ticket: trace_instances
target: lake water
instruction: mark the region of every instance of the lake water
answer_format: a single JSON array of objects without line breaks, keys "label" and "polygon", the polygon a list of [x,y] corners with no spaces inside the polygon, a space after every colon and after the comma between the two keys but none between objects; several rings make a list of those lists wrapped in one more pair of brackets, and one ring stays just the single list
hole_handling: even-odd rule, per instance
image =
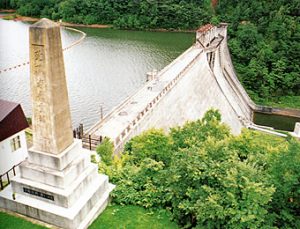
[{"label": "lake water", "polygon": [[[121,103],[124,99],[136,92],[146,81],[146,73],[154,69],[160,70],[192,45],[195,35],[191,33],[124,31],[109,29],[78,28],[87,34],[85,40],[80,44],[64,52],[64,56],[68,88],[71,112],[74,128],[83,123],[86,129],[98,121],[100,117],[100,111],[102,105],[104,114],[108,112],[114,107]],[[0,70],[22,63],[29,60],[29,23],[1,20],[0,18]],[[29,76],[29,64],[25,67],[21,67],[11,71],[0,74],[0,98],[7,100],[16,102],[21,104],[27,117],[31,115]],[[67,46],[81,37],[79,33],[67,30],[62,30],[62,37],[63,47]]]},{"label": "lake water", "polygon": [[[106,114],[128,97],[138,90],[146,82],[146,73],[154,69],[160,70],[193,44],[194,34],[188,33],[125,31],[106,29],[78,28],[87,34],[85,40],[80,44],[64,52],[64,56],[68,88],[73,127],[77,127],[80,122],[84,124],[85,129],[91,126],[98,121],[101,115],[101,105],[103,108],[103,113]],[[0,70],[28,61],[29,57],[29,23],[1,20],[0,18]],[[0,98],[7,100],[16,102],[21,104],[26,115],[30,117],[31,113],[29,81],[29,65],[14,70],[0,74]],[[299,118],[292,118],[281,116],[273,116],[262,114],[255,114],[254,120],[255,124],[271,126],[283,130],[293,130],[296,121],[300,122]],[[81,37],[79,33],[67,30],[62,30],[62,37],[63,47],[67,46]]]},{"label": "lake water", "polygon": [[296,121],[297,122],[300,122],[300,118],[298,117],[292,117],[279,115],[273,114],[268,114],[256,112],[254,114],[254,118],[253,122],[256,124],[261,125],[272,127],[278,130],[293,131],[295,126]]}]

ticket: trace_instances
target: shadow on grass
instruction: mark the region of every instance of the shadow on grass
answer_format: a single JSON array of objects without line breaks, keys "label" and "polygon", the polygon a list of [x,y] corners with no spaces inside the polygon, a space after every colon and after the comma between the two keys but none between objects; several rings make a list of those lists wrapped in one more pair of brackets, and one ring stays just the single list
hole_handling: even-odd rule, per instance
[{"label": "shadow on grass", "polygon": [[[100,228],[103,229],[143,229],[179,229],[178,225],[175,223],[170,221],[170,213],[164,210],[159,210],[153,211],[145,209],[141,207],[135,206],[129,206],[111,205],[113,206],[108,206],[106,210],[97,218],[89,228],[92,229]],[[24,219],[2,212],[0,212],[0,229],[41,229],[45,228],[45,227],[32,223]]]},{"label": "shadow on grass", "polygon": [[107,208],[93,223],[89,228],[92,229],[100,228],[103,229],[137,229],[176,229],[180,227],[175,223],[170,220],[171,214],[164,210],[156,210],[156,211],[144,209],[143,207],[133,206],[128,206],[112,205]]}]

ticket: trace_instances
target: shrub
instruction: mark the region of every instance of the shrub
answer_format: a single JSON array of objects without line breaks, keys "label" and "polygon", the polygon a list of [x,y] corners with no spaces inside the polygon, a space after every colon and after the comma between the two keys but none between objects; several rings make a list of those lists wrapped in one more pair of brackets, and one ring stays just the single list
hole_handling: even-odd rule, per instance
[{"label": "shrub", "polygon": [[111,165],[113,160],[114,145],[113,144],[110,140],[110,139],[105,137],[100,145],[97,146],[96,151],[101,158],[102,161],[107,165]]},{"label": "shrub", "polygon": [[[219,112],[215,110],[209,110],[201,120],[186,123],[183,127],[172,128],[168,135],[161,130],[152,129],[132,139],[126,146],[126,160],[121,163],[119,170],[113,169],[109,170],[117,187],[113,192],[113,201],[119,204],[130,204],[142,206],[148,208],[163,208],[171,210],[173,219],[184,228],[271,228],[275,227],[286,228],[297,228],[299,224],[299,183],[300,165],[299,161],[300,143],[287,140],[248,130],[244,130],[240,136],[232,136],[227,126],[221,123],[221,117]],[[115,168],[113,164],[110,168]]]}]

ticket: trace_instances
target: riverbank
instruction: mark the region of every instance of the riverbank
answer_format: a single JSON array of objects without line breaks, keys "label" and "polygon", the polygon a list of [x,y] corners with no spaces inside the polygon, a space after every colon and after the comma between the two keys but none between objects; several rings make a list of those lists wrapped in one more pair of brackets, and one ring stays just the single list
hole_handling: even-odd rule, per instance
[{"label": "riverbank", "polygon": [[[0,19],[10,20],[26,22],[36,22],[41,19],[39,18],[32,17],[17,15],[19,14],[15,14],[16,11],[14,10],[1,10],[0,8],[0,14],[3,13],[8,13],[4,15],[0,15]],[[86,28],[113,28],[113,25],[99,24],[89,24],[91,25],[85,24],[79,24],[67,22],[58,22],[63,26],[81,27]],[[158,28],[156,29],[146,29],[143,31],[160,32],[173,32],[194,33],[197,31],[195,30],[187,30],[169,29]]]},{"label": "riverbank", "polygon": [[268,100],[266,99],[252,98],[256,104],[257,104],[270,107],[283,108],[288,108],[300,110],[300,96],[283,96],[275,98],[273,100],[271,99]]},{"label": "riverbank", "polygon": [[[41,19],[39,18],[23,16],[16,14],[13,13],[16,11],[10,10],[0,10],[0,13],[7,13],[9,14],[1,15],[0,14],[0,18],[8,20],[18,21],[27,22],[36,22]],[[94,24],[88,25],[71,23],[67,22],[58,22],[63,26],[81,27],[92,28],[110,28],[114,27],[112,25]]]},{"label": "riverbank", "polygon": [[0,13],[15,13],[16,11],[12,9],[0,9]]}]

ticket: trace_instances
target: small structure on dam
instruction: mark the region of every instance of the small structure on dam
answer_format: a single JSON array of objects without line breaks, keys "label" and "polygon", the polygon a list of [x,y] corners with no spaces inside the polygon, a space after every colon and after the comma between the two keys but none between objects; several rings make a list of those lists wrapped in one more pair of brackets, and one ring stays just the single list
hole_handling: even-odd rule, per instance
[{"label": "small structure on dam", "polygon": [[105,207],[108,201],[109,195],[114,186],[108,182],[108,176],[98,174],[98,167],[90,162],[90,154],[83,148],[80,140],[74,140],[72,134],[71,120],[65,74],[59,25],[47,19],[42,19],[30,27],[30,58],[31,88],[33,111],[33,146],[29,149],[28,158],[20,166],[20,174],[13,178],[10,185],[0,193],[0,207],[64,228],[86,228],[92,221]]},{"label": "small structure on dam", "polygon": [[255,105],[250,98],[240,83],[235,73],[231,60],[227,44],[227,24],[223,23],[218,26],[206,25],[200,28],[196,34],[196,43],[153,77],[147,77],[150,79],[143,88],[127,99],[120,105],[86,132],[90,139],[102,139],[108,136],[114,143],[116,152],[119,152],[127,141],[132,137],[152,127],[168,130],[172,126],[180,125],[189,120],[195,120],[201,118],[209,108],[218,108],[222,115],[222,120],[229,125],[234,134],[239,134],[242,127],[246,127],[252,124],[252,116]]}]

